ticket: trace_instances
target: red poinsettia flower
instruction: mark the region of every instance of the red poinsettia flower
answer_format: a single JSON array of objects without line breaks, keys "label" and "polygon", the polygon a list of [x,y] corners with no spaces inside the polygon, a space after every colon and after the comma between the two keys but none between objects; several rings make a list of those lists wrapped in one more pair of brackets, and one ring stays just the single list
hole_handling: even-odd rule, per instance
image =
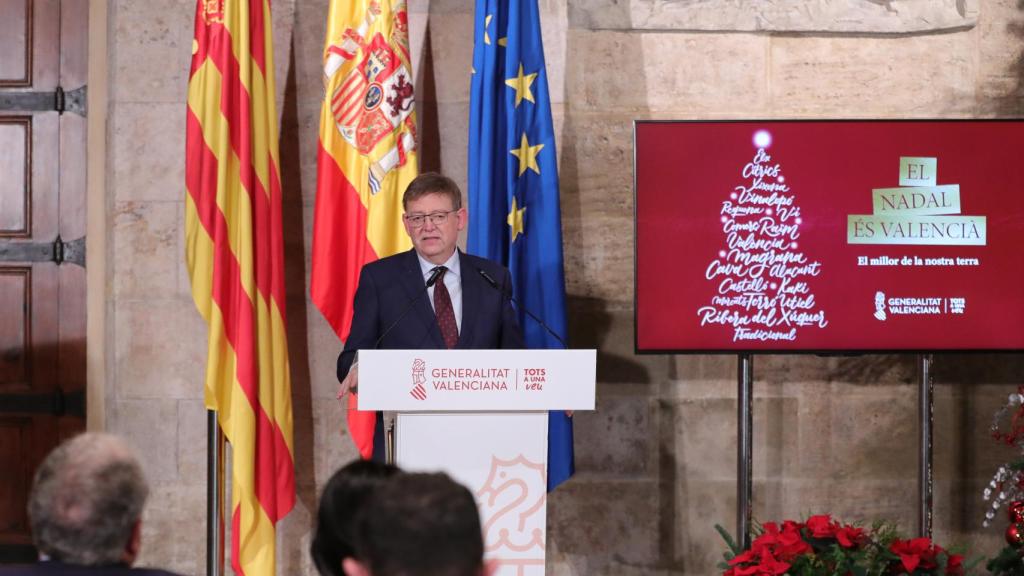
[{"label": "red poinsettia flower", "polygon": [[787,532],[791,531],[800,532],[804,525],[803,523],[799,523],[791,520],[786,520],[783,522],[782,531]]},{"label": "red poinsettia flower", "polygon": [[762,525],[763,533],[754,540],[751,547],[751,553],[758,555],[764,550],[770,552],[773,557],[784,562],[788,562],[802,554],[812,553],[812,549],[808,543],[804,541],[800,532],[801,525],[787,521],[781,528],[775,523],[769,522]]},{"label": "red poinsettia flower", "polygon": [[752,542],[752,549],[758,551],[762,548],[766,547],[770,547],[775,544],[778,536],[781,532],[777,524],[773,522],[767,522],[762,525],[763,532]]},{"label": "red poinsettia flower", "polygon": [[774,555],[781,561],[789,562],[800,555],[813,553],[811,546],[803,539],[799,531],[793,529],[783,532],[777,536],[777,543],[774,549]]},{"label": "red poinsettia flower", "polygon": [[735,572],[735,576],[778,576],[786,573],[792,564],[778,560],[766,549],[762,549],[759,555],[758,564],[743,568],[734,568]]},{"label": "red poinsettia flower", "polygon": [[736,556],[727,562],[731,566],[735,566],[738,564],[746,563],[756,561],[757,555],[753,549],[750,549]]},{"label": "red poinsettia flower", "polygon": [[899,556],[901,564],[906,573],[911,574],[919,567],[926,570],[937,568],[936,555],[943,550],[933,544],[929,538],[916,538],[909,540],[896,540],[890,546],[890,550]]},{"label": "red poinsettia flower", "polygon": [[812,537],[821,539],[826,538],[834,538],[839,525],[828,515],[817,515],[807,518],[806,525]]},{"label": "red poinsettia flower", "polygon": [[861,528],[845,525],[838,529],[835,536],[840,546],[844,548],[854,548],[860,546],[864,541],[866,537],[863,529]]},{"label": "red poinsettia flower", "polygon": [[[750,550],[733,558],[729,563],[732,567],[723,574],[723,576],[778,576],[786,573],[792,564],[776,559],[767,547],[763,547],[757,552]],[[746,566],[740,564],[751,564]]]},{"label": "red poinsettia flower", "polygon": [[752,541],[752,543],[749,552],[755,556],[759,555],[762,550],[770,550],[774,548],[777,543],[778,532],[765,532]]},{"label": "red poinsettia flower", "polygon": [[775,559],[771,554],[766,551],[762,551],[759,567],[761,571],[757,574],[768,576],[772,576],[785,574],[792,564]]},{"label": "red poinsettia flower", "polygon": [[781,533],[776,523],[768,522],[762,526],[763,532],[752,542],[751,549],[755,555],[760,554],[762,549],[772,550],[778,543],[778,538]]}]

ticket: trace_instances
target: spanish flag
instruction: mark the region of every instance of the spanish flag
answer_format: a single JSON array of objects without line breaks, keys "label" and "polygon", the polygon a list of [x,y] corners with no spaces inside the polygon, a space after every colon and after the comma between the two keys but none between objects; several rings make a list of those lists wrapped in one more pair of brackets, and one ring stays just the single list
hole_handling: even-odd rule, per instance
[{"label": "spanish flag", "polygon": [[295,505],[291,392],[285,325],[285,299],[278,142],[270,0],[197,0],[187,111],[186,143],[186,258],[195,304],[208,325],[208,357],[205,384],[205,406],[217,412],[218,421],[232,447],[232,564],[236,573],[248,576],[275,574],[275,524]]},{"label": "spanish flag", "polygon": [[[412,248],[402,225],[402,193],[417,173],[416,130],[407,10],[405,0],[331,0],[323,59],[325,94],[321,112],[318,157],[318,174],[313,233],[311,287],[311,298],[342,340],[346,339],[351,325],[352,303],[363,264]],[[371,454],[375,414],[355,411],[356,399],[351,394],[349,404],[349,431],[364,458]]]}]

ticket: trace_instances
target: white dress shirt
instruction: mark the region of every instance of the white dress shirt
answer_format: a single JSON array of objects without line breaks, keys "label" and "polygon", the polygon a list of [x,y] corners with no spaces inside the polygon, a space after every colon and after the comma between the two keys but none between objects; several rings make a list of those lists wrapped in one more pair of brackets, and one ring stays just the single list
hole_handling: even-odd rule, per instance
[{"label": "white dress shirt", "polygon": [[[443,281],[449,292],[458,329],[461,335],[462,313],[462,297],[461,274],[459,251],[455,250],[450,258],[443,264],[447,269],[443,277]],[[433,270],[437,265],[430,262],[417,253],[417,256],[425,282],[430,277]],[[428,296],[432,309],[434,306],[434,285],[428,288]]]}]

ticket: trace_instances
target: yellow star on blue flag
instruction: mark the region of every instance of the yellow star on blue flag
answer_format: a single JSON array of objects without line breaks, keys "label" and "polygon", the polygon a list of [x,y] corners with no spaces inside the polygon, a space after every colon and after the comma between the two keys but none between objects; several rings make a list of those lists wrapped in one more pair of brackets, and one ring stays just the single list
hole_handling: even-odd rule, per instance
[{"label": "yellow star on blue flag", "polygon": [[516,93],[515,102],[515,106],[518,107],[524,98],[530,102],[535,102],[531,89],[532,84],[537,77],[537,73],[525,74],[522,64],[520,64],[517,76],[505,80],[505,84],[510,87],[515,89]]},{"label": "yellow star on blue flag", "polygon": [[524,213],[526,209],[525,207],[517,207],[516,200],[514,197],[511,210],[507,218],[507,222],[511,230],[511,239],[513,243],[519,235],[523,233],[524,227]]},{"label": "yellow star on blue flag", "polygon": [[520,177],[528,168],[540,175],[540,168],[537,162],[537,158],[539,154],[544,147],[544,144],[531,145],[527,138],[525,132],[518,147],[510,151],[511,154],[517,157],[519,161],[518,174]]}]

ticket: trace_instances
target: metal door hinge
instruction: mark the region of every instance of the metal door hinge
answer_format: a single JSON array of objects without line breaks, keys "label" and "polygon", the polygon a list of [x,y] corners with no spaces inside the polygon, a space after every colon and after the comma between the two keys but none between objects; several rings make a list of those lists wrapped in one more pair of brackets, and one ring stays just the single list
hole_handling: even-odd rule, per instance
[{"label": "metal door hinge", "polygon": [[65,392],[58,388],[49,393],[24,393],[4,394],[2,405],[0,405],[0,414],[42,414],[56,416],[68,416],[85,417],[85,390],[81,389]]},{"label": "metal door hinge", "polygon": [[18,91],[0,91],[0,111],[11,112],[38,112],[55,111],[59,113],[70,112],[84,117],[88,114],[86,108],[87,86],[83,86],[67,92],[60,85],[53,91],[46,92]]},{"label": "metal door hinge", "polygon": [[72,241],[64,242],[59,235],[53,242],[18,242],[12,241],[0,242],[0,262],[53,262],[60,265],[66,262],[76,264],[85,268],[86,238],[82,237]]}]

